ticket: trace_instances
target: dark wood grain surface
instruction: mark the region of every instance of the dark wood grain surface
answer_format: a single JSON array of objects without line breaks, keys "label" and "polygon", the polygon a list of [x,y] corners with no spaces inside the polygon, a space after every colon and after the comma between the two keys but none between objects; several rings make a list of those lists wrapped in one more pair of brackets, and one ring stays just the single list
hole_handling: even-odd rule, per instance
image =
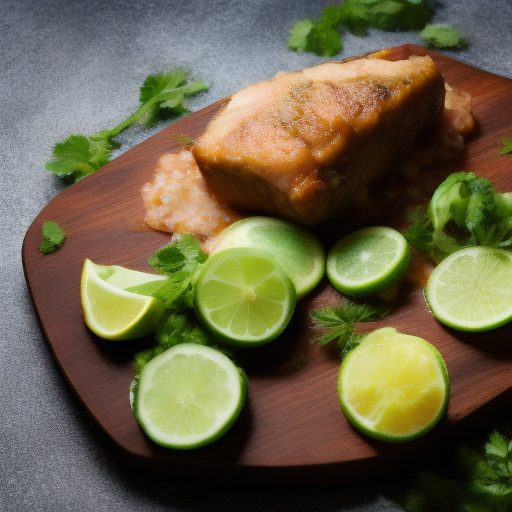
[{"label": "dark wood grain surface", "polygon": [[[420,285],[411,283],[403,300],[390,316],[376,325],[391,325],[404,332],[426,338],[438,348],[447,363],[451,381],[451,395],[447,415],[435,429],[421,439],[408,444],[392,445],[369,440],[352,429],[341,413],[335,391],[340,361],[327,349],[311,342],[316,335],[308,314],[311,309],[335,303],[340,296],[325,282],[299,304],[294,319],[284,335],[273,343],[241,355],[241,362],[248,372],[250,385],[248,401],[238,421],[229,433],[211,446],[188,452],[161,449],[146,438],[134,419],[129,402],[129,388],[134,376],[133,354],[147,344],[148,340],[124,343],[101,340],[88,331],[82,319],[79,289],[82,266],[86,257],[99,264],[115,264],[150,272],[147,257],[169,241],[169,235],[144,226],[144,208],[140,191],[143,184],[151,180],[160,156],[181,149],[174,139],[178,135],[198,136],[225,101],[220,101],[175,123],[121,156],[94,174],[69,187],[52,200],[35,219],[26,234],[22,251],[26,280],[40,324],[56,362],[78,398],[127,459],[137,465],[177,474],[221,478],[306,481],[344,478],[362,480],[391,465],[404,464],[445,436],[471,425],[473,420],[486,421],[505,407],[512,390],[512,326],[506,326],[488,333],[466,334],[447,329],[435,321],[425,305]],[[476,131],[469,141],[460,169],[490,177],[499,191],[512,190],[512,158],[497,155],[501,139],[512,134],[512,81],[477,69],[423,48],[407,45],[393,50],[390,58],[402,58],[412,54],[430,54],[448,83],[472,95]],[[68,237],[64,247],[52,255],[44,256],[39,252],[42,223],[51,219],[60,224]]]}]

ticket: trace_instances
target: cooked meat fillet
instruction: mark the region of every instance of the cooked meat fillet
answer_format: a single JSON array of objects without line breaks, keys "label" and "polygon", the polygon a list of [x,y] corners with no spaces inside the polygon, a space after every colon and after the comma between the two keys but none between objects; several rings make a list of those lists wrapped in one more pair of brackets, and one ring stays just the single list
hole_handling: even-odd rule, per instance
[{"label": "cooked meat fillet", "polygon": [[341,212],[364,195],[367,185],[385,172],[398,158],[409,150],[419,134],[432,124],[443,108],[445,91],[443,78],[429,57],[416,57],[394,62],[384,60],[385,51],[362,58],[343,62],[327,63],[298,72],[283,74],[273,79],[248,87],[233,95],[228,103],[210,123],[205,132],[193,146],[192,153],[205,179],[214,192],[224,197],[231,203],[251,210],[283,216],[307,225],[320,223]]}]

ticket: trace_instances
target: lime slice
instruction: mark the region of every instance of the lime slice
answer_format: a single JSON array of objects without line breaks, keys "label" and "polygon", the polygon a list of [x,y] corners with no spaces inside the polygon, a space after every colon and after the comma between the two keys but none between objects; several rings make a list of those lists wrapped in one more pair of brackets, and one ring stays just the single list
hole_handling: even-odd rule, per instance
[{"label": "lime slice", "polygon": [[335,244],[329,252],[327,259],[327,275],[332,285],[343,293],[356,297],[362,297],[374,295],[384,290],[400,280],[406,271],[409,263],[410,255],[409,247],[404,237],[394,229],[383,226],[377,226],[360,229],[344,237]]},{"label": "lime slice", "polygon": [[350,423],[357,429],[369,436],[386,442],[402,442],[411,440],[424,434],[434,427],[446,410],[449,396],[449,381],[447,369],[442,357],[435,347],[422,338],[398,333],[395,328],[382,328],[371,333],[356,347],[349,352],[342,363],[338,379],[338,393],[341,409]]},{"label": "lime slice", "polygon": [[459,330],[468,331],[484,331],[496,328],[512,320],[512,253],[503,249],[489,248],[477,246],[460,250],[445,258],[431,273],[425,292],[427,302],[434,316],[442,323]]},{"label": "lime slice", "polygon": [[85,321],[90,330],[102,338],[113,340],[127,340],[142,337],[154,331],[157,322],[164,312],[164,305],[160,300],[126,291],[115,286],[102,279],[97,272],[98,266],[101,274],[101,267],[86,259],[83,268],[81,282],[81,303]]},{"label": "lime slice", "polygon": [[240,220],[227,228],[214,240],[211,252],[215,253],[229,248],[240,247],[248,247],[263,250],[273,254],[291,278],[296,288],[297,298],[301,298],[314,289],[324,275],[325,269],[325,252],[321,243],[311,231],[288,221],[269,217],[256,216]]},{"label": "lime slice", "polygon": [[196,282],[194,298],[196,314],[208,329],[220,339],[237,346],[255,346],[270,342],[282,333],[291,318],[296,302],[296,292],[292,281],[273,256],[263,251],[250,248],[233,248],[216,253],[207,260]]},{"label": "lime slice", "polygon": [[143,367],[135,395],[134,410],[137,421],[148,436],[159,445],[177,449],[191,449],[211,443],[228,431],[238,416],[244,404],[247,392],[247,379],[244,372],[235,366],[231,360],[220,352],[207,346],[182,342],[155,357]]}]

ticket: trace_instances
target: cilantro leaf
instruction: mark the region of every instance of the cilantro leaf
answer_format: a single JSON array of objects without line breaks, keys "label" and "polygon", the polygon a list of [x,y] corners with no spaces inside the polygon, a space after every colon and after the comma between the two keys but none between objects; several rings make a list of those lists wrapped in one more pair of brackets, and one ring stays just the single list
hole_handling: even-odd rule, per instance
[{"label": "cilantro leaf", "polygon": [[306,51],[308,35],[313,28],[314,24],[312,20],[307,19],[297,22],[289,31],[289,35],[287,41],[288,48],[295,51]]},{"label": "cilantro leaf", "polygon": [[434,24],[430,25],[426,25],[420,34],[420,36],[427,45],[428,47],[443,50],[460,50],[468,47],[469,45],[468,41],[462,37],[458,30],[445,24]]},{"label": "cilantro leaf", "polygon": [[96,171],[109,162],[111,151],[116,145],[110,138],[101,136],[101,135],[89,137],[81,135],[71,135],[63,143],[57,143],[54,147],[52,155],[53,159],[46,163],[46,169],[63,178],[71,178],[74,182]]},{"label": "cilantro leaf", "polygon": [[188,112],[183,103],[186,98],[194,95],[209,87],[200,80],[188,84],[188,73],[178,67],[166,73],[160,73],[148,76],[140,89],[140,98],[141,105],[136,112],[127,119],[115,127],[90,136],[78,135],[71,135],[64,142],[58,143],[54,146],[51,160],[47,162],[45,168],[59,177],[76,181],[98,170],[110,161],[112,151],[120,145],[113,139],[131,125],[137,123],[147,126],[154,126],[158,121],[182,115]]},{"label": "cilantro leaf", "polygon": [[148,259],[148,263],[156,269],[169,277],[162,285],[154,291],[151,295],[163,301],[166,308],[174,310],[184,307],[193,307],[193,287],[199,271],[202,266],[209,256],[202,251],[198,239],[192,235],[186,234],[178,240],[158,250]]},{"label": "cilantro leaf", "polygon": [[64,244],[66,236],[63,230],[56,222],[52,221],[45,221],[42,227],[43,241],[39,248],[40,252],[46,255],[51,253],[59,249]]},{"label": "cilantro leaf", "polygon": [[353,348],[361,342],[364,336],[354,332],[355,325],[359,322],[373,321],[385,317],[390,311],[389,307],[378,304],[362,303],[357,303],[347,300],[336,308],[326,307],[320,310],[311,311],[311,315],[318,326],[328,329],[318,340],[320,344],[327,344],[335,341],[337,349],[340,351],[342,358]]},{"label": "cilantro leaf", "polygon": [[329,23],[321,20],[319,22],[314,24],[307,37],[306,51],[311,52],[324,57],[331,57],[336,55],[342,50],[342,43],[340,34],[337,28]]},{"label": "cilantro leaf", "polygon": [[501,140],[502,148],[497,152],[501,155],[512,153],[512,137],[507,137]]},{"label": "cilantro leaf", "polygon": [[155,252],[148,260],[148,263],[156,269],[167,275],[171,275],[176,272],[182,270],[190,271],[195,269],[207,260],[208,256],[202,249],[198,239],[192,235],[188,234],[184,234],[180,239],[169,244]]},{"label": "cilantro leaf", "polygon": [[166,73],[160,73],[148,76],[145,80],[140,90],[140,98],[141,106],[132,116],[111,131],[116,134],[135,122],[148,126],[154,126],[158,121],[181,115],[188,112],[182,103],[187,98],[209,87],[201,81],[199,81],[188,84],[188,73],[178,67]]}]

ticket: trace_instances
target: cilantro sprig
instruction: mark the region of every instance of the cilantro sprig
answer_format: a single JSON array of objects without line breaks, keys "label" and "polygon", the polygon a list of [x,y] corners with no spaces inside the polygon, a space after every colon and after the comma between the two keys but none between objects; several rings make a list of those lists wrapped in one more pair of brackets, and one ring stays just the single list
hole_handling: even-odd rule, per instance
[{"label": "cilantro sprig", "polygon": [[66,237],[65,233],[59,225],[54,221],[47,221],[43,223],[42,230],[43,240],[39,248],[40,252],[46,255],[54,252],[60,248],[64,244]]},{"label": "cilantro sprig", "polygon": [[402,233],[410,245],[427,254],[437,263],[450,254],[465,247],[476,246],[496,247],[512,250],[512,193],[497,193],[490,180],[471,173],[460,172],[451,174],[436,190],[427,208],[414,214],[411,226]]},{"label": "cilantro sprig", "polygon": [[383,318],[390,312],[390,308],[384,304],[358,303],[346,300],[335,308],[328,307],[318,310],[311,311],[311,315],[317,325],[327,330],[319,337],[318,342],[324,345],[334,342],[342,358],[352,349],[356,347],[363,339],[364,335],[356,333],[354,330],[357,323],[362,322],[375,321]]},{"label": "cilantro sprig", "polygon": [[459,50],[467,47],[469,43],[460,34],[457,30],[445,24],[427,25],[434,13],[429,3],[425,0],[347,0],[340,5],[331,5],[326,7],[318,18],[298,21],[289,31],[287,43],[290,50],[311,52],[324,57],[331,57],[336,55],[343,49],[342,36],[343,32],[347,31],[356,36],[363,37],[367,36],[370,29],[374,29],[391,32],[396,31],[422,31],[420,35],[429,47],[448,50]]},{"label": "cilantro sprig", "polygon": [[163,318],[157,328],[155,336],[155,344],[151,347],[141,351],[135,355],[135,366],[138,373],[144,365],[157,355],[176,344],[186,342],[215,345],[199,323],[193,311],[193,287],[198,274],[208,257],[201,247],[198,239],[192,235],[186,234],[178,239],[159,249],[149,257],[148,262],[159,273],[166,275],[168,279],[154,282],[160,286],[147,288],[144,294],[150,295],[163,301],[166,311]]},{"label": "cilantro sprig", "polygon": [[[405,507],[406,512],[452,512],[458,510],[468,512],[506,512],[512,510],[512,442],[497,431],[493,431],[481,452],[463,444],[458,450],[454,466],[448,466],[447,476],[442,476],[432,471],[426,471],[418,474],[406,498]],[[443,465],[446,472],[446,458],[443,456]]]},{"label": "cilantro sprig", "polygon": [[287,43],[290,50],[311,52],[323,57],[331,57],[339,53],[343,47],[341,36],[341,31],[346,30],[357,36],[366,36],[371,28],[379,29],[385,31],[396,31],[421,30],[431,18],[433,13],[424,0],[346,0],[342,5],[332,5],[325,8],[319,18],[298,21],[290,30]]},{"label": "cilantro sprig", "polygon": [[140,107],[128,118],[110,130],[104,130],[90,136],[78,135],[71,135],[63,142],[58,143],[54,146],[51,160],[46,163],[46,169],[52,172],[57,176],[72,181],[77,181],[101,168],[110,161],[112,151],[119,147],[119,143],[113,139],[127,128],[136,123],[148,127],[154,126],[158,121],[182,115],[188,112],[184,104],[184,100],[209,87],[201,81],[196,81],[189,83],[189,74],[181,68],[175,68],[166,73],[158,73],[147,77],[140,89]]}]

